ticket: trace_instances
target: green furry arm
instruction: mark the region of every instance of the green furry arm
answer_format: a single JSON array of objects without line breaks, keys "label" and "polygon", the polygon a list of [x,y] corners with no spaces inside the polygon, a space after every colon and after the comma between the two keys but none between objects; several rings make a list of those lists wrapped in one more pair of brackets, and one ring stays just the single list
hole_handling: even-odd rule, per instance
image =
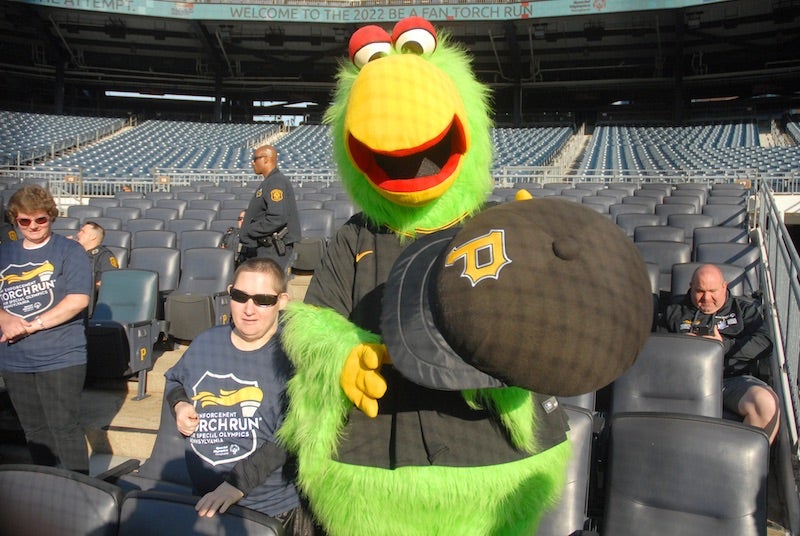
[{"label": "green furry arm", "polygon": [[483,408],[497,415],[508,432],[515,447],[532,454],[536,452],[538,448],[534,432],[536,425],[536,417],[533,406],[532,394],[528,391],[517,387],[508,387],[504,388],[471,390],[462,390],[462,395],[468,405],[474,409]]},{"label": "green furry arm", "polygon": [[288,384],[289,410],[278,435],[288,449],[294,452],[304,451],[308,456],[328,458],[334,455],[338,436],[344,424],[348,411],[354,406],[341,389],[339,379],[345,360],[354,347],[362,343],[380,343],[380,337],[358,327],[332,309],[313,306],[298,302],[291,302],[285,311],[282,320],[284,324],[282,340],[285,351],[295,367],[295,374]]}]

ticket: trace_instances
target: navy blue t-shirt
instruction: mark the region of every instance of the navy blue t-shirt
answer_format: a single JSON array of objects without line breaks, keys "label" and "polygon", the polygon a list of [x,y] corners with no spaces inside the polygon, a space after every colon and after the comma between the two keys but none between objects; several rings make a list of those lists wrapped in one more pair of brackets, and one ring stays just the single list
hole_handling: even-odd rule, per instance
[{"label": "navy blue t-shirt", "polygon": [[[187,466],[194,485],[201,494],[213,491],[238,462],[249,457],[266,442],[275,442],[274,434],[283,421],[286,399],[285,392],[291,366],[280,345],[277,334],[262,348],[252,351],[243,351],[236,348],[230,340],[232,326],[217,326],[202,333],[193,341],[178,363],[166,372],[168,393],[180,385],[193,402],[199,418],[197,429],[187,440]],[[273,516],[291,510],[300,504],[295,486],[283,476],[283,468],[279,467],[261,484],[248,493],[238,504]]]},{"label": "navy blue t-shirt", "polygon": [[[93,281],[91,266],[84,250],[78,243],[54,233],[44,246],[34,249],[24,249],[22,239],[0,245],[0,302],[5,311],[30,322],[56,305],[68,294],[92,295]],[[86,363],[86,340],[83,319],[80,314],[65,323],[37,332],[14,343],[0,345],[0,370],[16,372],[35,372],[53,370]]]}]

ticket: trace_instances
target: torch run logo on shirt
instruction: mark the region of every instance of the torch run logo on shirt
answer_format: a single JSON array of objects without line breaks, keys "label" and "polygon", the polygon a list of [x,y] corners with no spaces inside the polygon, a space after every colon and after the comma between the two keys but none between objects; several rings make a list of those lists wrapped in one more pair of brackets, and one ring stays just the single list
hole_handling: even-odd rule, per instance
[{"label": "torch run logo on shirt", "polygon": [[256,450],[257,443],[256,434],[261,425],[261,418],[255,415],[263,399],[263,393],[256,381],[241,380],[233,374],[215,374],[207,371],[193,387],[193,399],[199,420],[196,430],[189,439],[192,448],[200,458],[212,465],[234,462],[247,457]]},{"label": "torch run logo on shirt", "polygon": [[21,265],[11,264],[0,273],[0,301],[7,312],[26,319],[34,316],[52,306],[54,301],[54,295],[55,279],[53,279],[54,267],[48,260],[41,263],[28,263]]}]

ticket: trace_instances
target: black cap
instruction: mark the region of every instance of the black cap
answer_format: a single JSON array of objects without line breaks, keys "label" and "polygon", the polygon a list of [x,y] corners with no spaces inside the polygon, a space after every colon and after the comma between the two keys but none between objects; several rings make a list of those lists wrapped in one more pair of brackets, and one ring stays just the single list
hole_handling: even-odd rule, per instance
[{"label": "black cap", "polygon": [[652,291],[645,265],[631,240],[606,217],[572,202],[553,199],[508,202],[482,211],[459,228],[442,231],[421,238],[409,245],[397,260],[386,283],[381,321],[383,336],[394,366],[411,381],[430,388],[453,390],[514,385],[545,394],[570,396],[596,390],[613,381],[633,363],[649,335],[652,321]]}]

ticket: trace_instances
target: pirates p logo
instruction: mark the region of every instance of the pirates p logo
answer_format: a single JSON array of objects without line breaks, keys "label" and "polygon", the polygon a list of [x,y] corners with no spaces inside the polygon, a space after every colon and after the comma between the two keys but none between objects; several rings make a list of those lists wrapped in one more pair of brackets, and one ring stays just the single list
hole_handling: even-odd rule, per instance
[{"label": "pirates p logo", "polygon": [[488,278],[497,279],[502,268],[511,262],[506,253],[505,244],[505,232],[501,229],[494,229],[463,244],[455,247],[450,251],[445,260],[445,267],[454,265],[457,260],[464,258],[464,267],[461,276],[469,279],[473,288],[481,281]]}]

